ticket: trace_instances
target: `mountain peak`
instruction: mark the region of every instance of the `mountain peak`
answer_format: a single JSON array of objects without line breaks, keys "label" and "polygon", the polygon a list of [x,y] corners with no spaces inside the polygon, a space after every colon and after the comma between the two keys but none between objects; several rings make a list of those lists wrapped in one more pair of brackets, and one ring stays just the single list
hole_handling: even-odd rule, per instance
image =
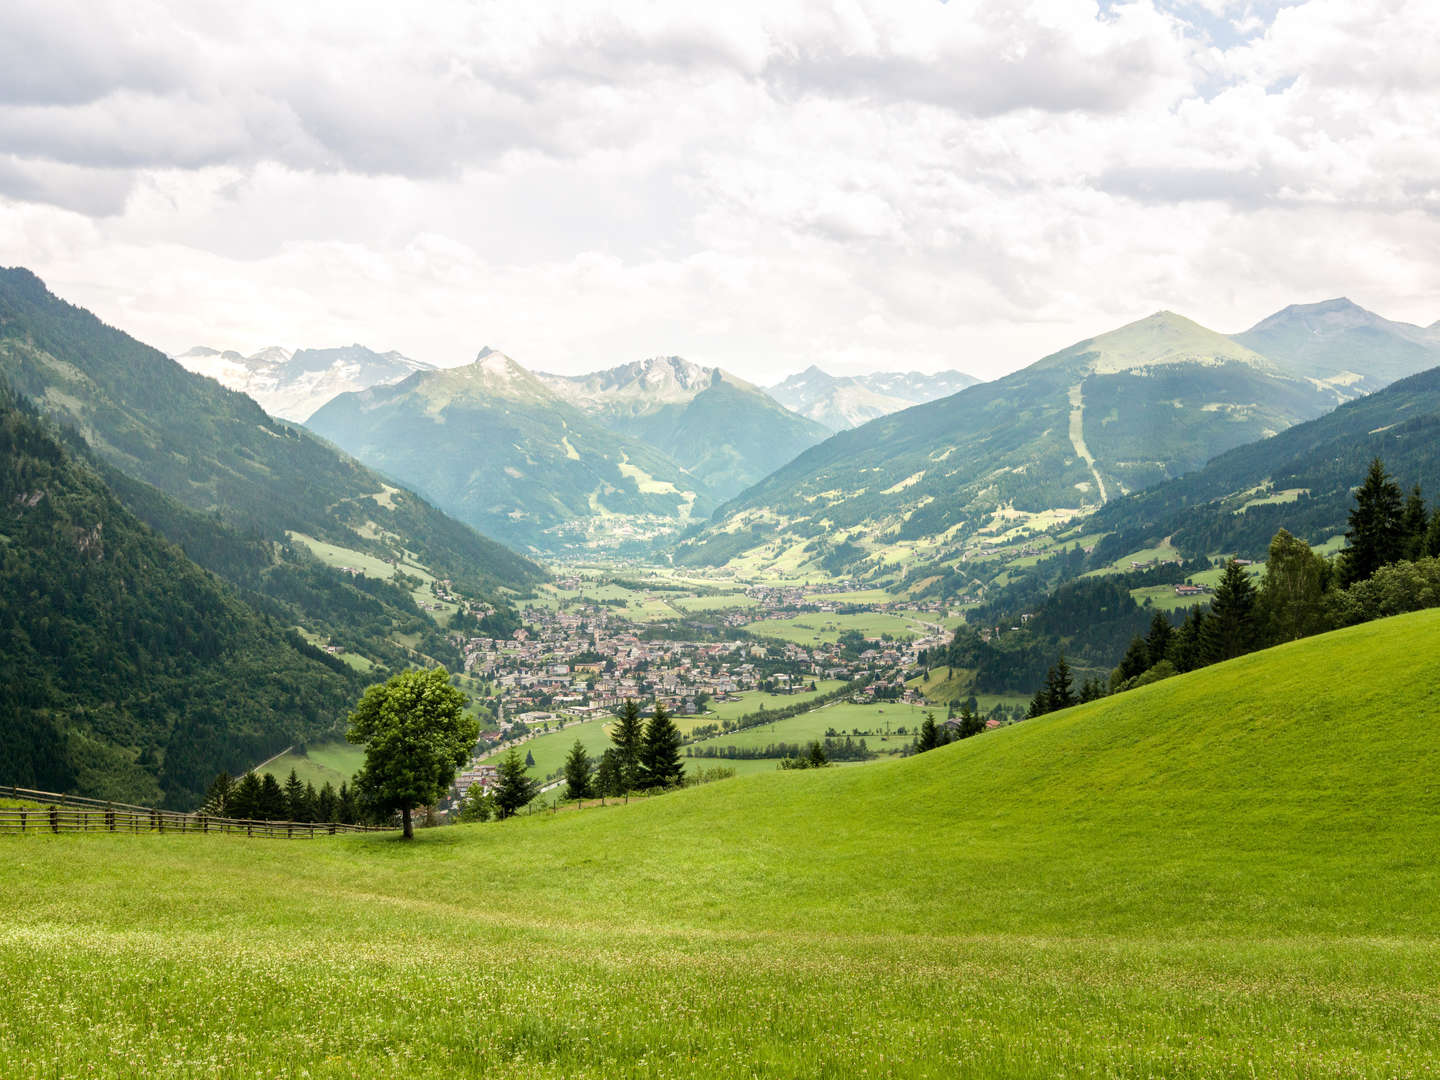
[{"label": "mountain peak", "polygon": [[1113,374],[1181,363],[1193,363],[1209,366],[1226,363],[1241,363],[1264,370],[1274,370],[1271,362],[1258,353],[1173,311],[1164,310],[1077,344],[1038,362],[1047,367],[1081,364],[1089,374]]}]

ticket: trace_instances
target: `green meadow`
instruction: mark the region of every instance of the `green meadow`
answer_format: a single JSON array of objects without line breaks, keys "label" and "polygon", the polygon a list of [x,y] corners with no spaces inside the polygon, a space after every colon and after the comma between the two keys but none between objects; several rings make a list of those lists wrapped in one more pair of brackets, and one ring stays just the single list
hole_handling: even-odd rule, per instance
[{"label": "green meadow", "polygon": [[272,773],[283,782],[293,768],[300,782],[312,782],[318,791],[327,781],[338,789],[341,783],[350,781],[364,764],[365,752],[363,747],[341,740],[307,746],[303,752],[295,751],[288,752],[264,764],[259,771]]},{"label": "green meadow", "polygon": [[758,773],[621,806],[422,831],[410,845],[387,833],[291,842],[210,836],[0,836],[0,980],[0,1075],[8,1077],[1066,1077],[1387,1077],[1440,1075],[1440,610],[1427,611],[1294,643],[907,758],[856,768]]},{"label": "green meadow", "polygon": [[820,642],[832,643],[837,641],[842,633],[855,630],[869,637],[878,638],[887,633],[897,640],[908,640],[917,636],[920,629],[913,619],[882,612],[871,612],[856,614],[822,613],[804,614],[783,619],[770,619],[754,622],[746,626],[746,632],[754,637],[775,639],[808,646]]}]

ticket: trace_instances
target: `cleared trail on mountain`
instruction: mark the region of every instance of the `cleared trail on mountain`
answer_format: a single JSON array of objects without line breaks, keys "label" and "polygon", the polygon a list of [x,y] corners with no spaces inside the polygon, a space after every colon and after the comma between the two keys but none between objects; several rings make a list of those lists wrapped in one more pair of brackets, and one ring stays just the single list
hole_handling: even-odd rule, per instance
[{"label": "cleared trail on mountain", "polygon": [[1069,435],[1073,446],[1078,456],[1084,460],[1094,477],[1097,484],[1102,505],[1109,500],[1103,479],[1095,464],[1095,460],[1089,451],[1083,436],[1083,381],[1070,388],[1068,398],[1071,409],[1069,424]]}]

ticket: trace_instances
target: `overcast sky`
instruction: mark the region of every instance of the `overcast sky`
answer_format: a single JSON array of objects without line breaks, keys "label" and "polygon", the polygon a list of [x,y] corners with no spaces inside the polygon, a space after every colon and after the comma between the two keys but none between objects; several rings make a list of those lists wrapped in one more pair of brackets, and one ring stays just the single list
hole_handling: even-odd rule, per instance
[{"label": "overcast sky", "polygon": [[365,345],[449,366],[492,344],[532,368],[573,373],[672,352],[766,383],[813,363],[834,371],[958,368],[990,378],[1085,337],[1166,307],[1232,333],[1287,304],[1344,295],[1389,317],[1428,324],[1440,318],[1440,5],[1433,0],[1087,3],[1082,0],[717,4],[511,1],[388,3],[6,0],[0,7],[0,263],[32,267],[56,292],[160,348]]}]

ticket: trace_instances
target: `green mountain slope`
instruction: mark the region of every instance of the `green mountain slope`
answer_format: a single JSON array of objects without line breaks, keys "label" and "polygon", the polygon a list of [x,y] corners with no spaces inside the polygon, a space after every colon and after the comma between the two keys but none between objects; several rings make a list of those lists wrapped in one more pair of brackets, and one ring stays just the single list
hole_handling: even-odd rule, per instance
[{"label": "green mountain slope", "polygon": [[1041,525],[1087,513],[1112,498],[1195,468],[1217,454],[1321,414],[1345,393],[1286,376],[1257,354],[1174,313],[1162,312],[1107,334],[1084,341],[1004,378],[872,422],[822,443],[721,508],[709,529],[684,543],[676,557],[684,562],[718,563],[766,545],[833,570],[871,557],[874,563],[940,555],[940,544],[952,545],[985,529],[997,531],[1038,518]]},{"label": "green mountain slope", "polygon": [[830,435],[829,429],[791,411],[762,390],[718,368],[706,368],[677,357],[657,357],[582,376],[539,375],[554,392],[606,428],[639,439],[664,452],[700,482],[716,500],[730,498]]},{"label": "green mountain slope", "polygon": [[1112,533],[1094,552],[1097,563],[1148,547],[1151,542],[1170,535],[1174,545],[1186,554],[1233,552],[1260,558],[1279,527],[1316,544],[1345,531],[1354,487],[1361,483],[1370,461],[1378,455],[1407,490],[1420,483],[1431,498],[1440,490],[1440,367],[1407,378],[1272,437],[1229,451],[1195,472],[1108,505],[1091,519],[1090,528]]},{"label": "green mountain slope", "polygon": [[[251,399],[183,369],[174,361],[55,297],[28,270],[0,270],[0,374],[50,415],[75,428],[108,464],[140,487],[111,476],[112,486],[143,519],[183,546],[194,559],[244,588],[268,594],[294,622],[322,635],[345,621],[361,655],[386,667],[405,660],[395,636],[413,637],[418,611],[398,570],[446,579],[465,594],[500,606],[545,575],[537,565],[446,515],[295,426],[268,417]],[[324,565],[307,550],[310,543],[325,543],[396,569],[360,578]],[[357,603],[357,585],[371,592],[363,606],[385,609],[354,620],[343,614]],[[443,657],[443,638],[431,619],[423,652]],[[147,485],[170,497],[157,499]]]},{"label": "green mountain slope", "polygon": [[413,375],[399,384],[339,396],[317,411],[307,423],[312,430],[402,482],[410,484],[463,521],[507,541],[549,551],[646,540],[672,532],[714,507],[704,485],[646,442],[609,431],[557,396],[546,384],[505,355],[486,348],[472,365]]},{"label": "green mountain slope", "polygon": [[[120,1062],[198,1061],[221,1045],[231,1071],[370,1077],[406,1072],[524,1076],[1390,1076],[1439,1070],[1440,804],[1433,778],[1440,755],[1440,612],[1429,611],[1303,641],[890,764],[748,777],[610,809],[424,832],[411,848],[378,836],[302,845],[93,837],[0,844],[0,875],[24,875],[29,902],[0,911],[0,973],[33,992],[18,996],[0,1036],[0,1055],[26,1053],[35,1073],[117,1072]],[[144,878],[147,891],[116,889],[117,882]]]},{"label": "green mountain slope", "polygon": [[131,515],[106,486],[95,466],[63,449],[37,415],[0,384],[0,782],[187,809],[198,804],[208,781],[223,768],[238,772],[293,741],[336,729],[358,691],[357,680],[344,665],[306,644],[285,624],[256,613],[229,587],[200,568]]},{"label": "green mountain slope", "polygon": [[1385,319],[1342,297],[1320,303],[1290,306],[1265,319],[1247,331],[1233,336],[1234,340],[1265,355],[1281,369],[1298,377],[1319,380],[1369,393],[1401,378],[1440,364],[1440,331]]}]

